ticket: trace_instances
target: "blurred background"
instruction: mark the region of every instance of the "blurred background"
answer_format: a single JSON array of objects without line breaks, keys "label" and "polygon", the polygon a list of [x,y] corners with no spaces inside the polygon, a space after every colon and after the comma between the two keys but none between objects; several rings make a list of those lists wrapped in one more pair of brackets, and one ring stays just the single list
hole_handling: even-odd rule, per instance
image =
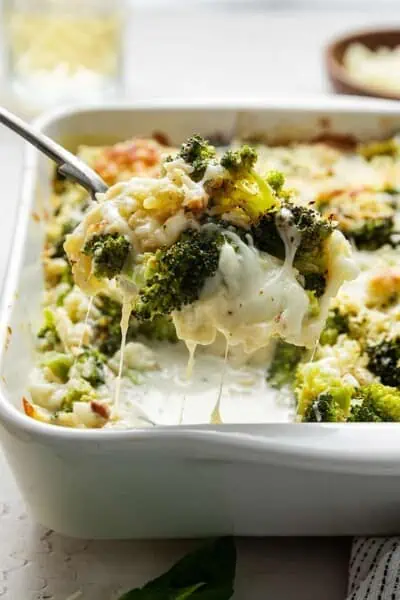
[{"label": "blurred background", "polygon": [[[325,54],[327,44],[336,38],[353,30],[400,26],[400,6],[397,0],[284,0],[3,0],[1,18],[2,34],[1,102],[26,116],[34,115],[48,108],[78,102],[98,102],[123,99],[141,102],[156,98],[233,98],[264,97],[272,95],[329,93],[333,90],[328,75]],[[400,80],[400,62],[392,60],[395,77]]]}]

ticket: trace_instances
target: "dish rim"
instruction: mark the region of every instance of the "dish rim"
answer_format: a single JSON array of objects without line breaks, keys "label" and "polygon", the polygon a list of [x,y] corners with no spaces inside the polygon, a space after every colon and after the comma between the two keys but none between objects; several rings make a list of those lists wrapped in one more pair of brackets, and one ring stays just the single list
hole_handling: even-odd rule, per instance
[{"label": "dish rim", "polygon": [[[0,423],[9,431],[40,439],[44,442],[79,443],[89,445],[102,443],[162,440],[190,440],[252,450],[265,456],[269,453],[280,455],[285,462],[301,463],[308,459],[313,462],[313,469],[318,462],[325,469],[329,462],[332,468],[346,460],[346,468],[368,469],[372,465],[379,469],[398,470],[400,463],[400,436],[396,445],[392,442],[400,432],[397,423],[323,424],[275,423],[256,425],[237,426],[235,431],[228,425],[159,426],[151,428],[97,430],[68,428],[42,423],[27,416],[8,400],[1,382],[0,393]],[[336,114],[351,111],[389,115],[400,114],[400,106],[393,101],[350,97],[341,98],[314,96],[294,99],[274,97],[268,100],[228,101],[224,99],[209,101],[184,101],[168,100],[137,103],[123,102],[101,105],[70,106],[54,110],[39,117],[35,122],[35,126],[43,130],[54,122],[78,113],[130,110],[134,111],[147,110],[219,110],[228,109],[240,111],[266,110],[283,112],[300,111],[324,111]],[[13,240],[9,252],[9,260],[5,275],[0,310],[0,364],[6,351],[4,342],[18,284],[30,214],[30,207],[35,190],[38,154],[32,147],[26,147],[22,176],[22,189],[13,229]],[[365,436],[372,428],[381,445],[373,443],[365,448]],[[321,437],[334,443],[326,446],[317,444]],[[247,432],[248,428],[253,428],[253,433]]]}]

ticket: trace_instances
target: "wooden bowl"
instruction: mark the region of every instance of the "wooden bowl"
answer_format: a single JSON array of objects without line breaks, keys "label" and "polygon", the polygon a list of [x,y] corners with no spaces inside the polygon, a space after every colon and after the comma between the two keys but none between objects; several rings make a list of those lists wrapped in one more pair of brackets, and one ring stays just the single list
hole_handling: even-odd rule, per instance
[{"label": "wooden bowl", "polygon": [[373,30],[356,32],[337,39],[328,45],[326,49],[325,60],[329,78],[335,90],[340,93],[370,96],[395,100],[400,100],[400,94],[383,91],[378,91],[367,85],[363,85],[353,81],[353,80],[343,65],[343,56],[348,46],[353,43],[359,43],[364,45],[370,49],[376,49],[381,46],[392,48],[400,44],[400,29],[389,29],[385,30]]}]

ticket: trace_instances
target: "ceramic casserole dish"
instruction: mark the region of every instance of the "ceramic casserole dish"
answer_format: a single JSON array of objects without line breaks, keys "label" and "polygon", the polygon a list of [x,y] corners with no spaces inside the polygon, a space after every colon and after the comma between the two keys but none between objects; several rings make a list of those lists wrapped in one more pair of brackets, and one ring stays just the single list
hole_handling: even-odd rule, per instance
[{"label": "ceramic casserole dish", "polygon": [[[42,281],[40,253],[43,240],[42,216],[50,191],[52,166],[32,149],[27,149],[24,183],[1,308],[1,383],[0,406],[1,441],[21,491],[35,519],[46,526],[66,535],[89,538],[161,538],[221,535],[335,535],[395,533],[400,529],[400,429],[398,424],[319,424],[213,425],[125,430],[75,430],[43,424],[23,415],[21,404],[33,358],[33,334],[39,324]],[[161,131],[175,144],[194,132],[226,138],[261,135],[270,141],[309,139],[324,134],[351,135],[361,139],[386,136],[400,129],[400,107],[394,103],[373,100],[324,98],[292,101],[284,100],[242,104],[157,104],[138,106],[117,105],[61,111],[39,119],[38,125],[47,135],[75,146],[79,143],[110,141]]]}]

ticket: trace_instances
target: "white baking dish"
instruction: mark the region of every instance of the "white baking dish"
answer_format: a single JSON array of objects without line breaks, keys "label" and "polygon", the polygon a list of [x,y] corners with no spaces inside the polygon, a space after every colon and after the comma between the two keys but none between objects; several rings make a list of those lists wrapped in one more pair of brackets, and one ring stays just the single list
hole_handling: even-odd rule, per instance
[{"label": "white baking dish", "polygon": [[[394,533],[400,531],[400,426],[395,424],[301,425],[297,424],[176,427],[126,431],[71,430],[40,424],[21,413],[21,401],[32,359],[31,324],[37,327],[42,283],[40,260],[43,228],[37,218],[45,209],[49,191],[50,165],[29,148],[24,173],[24,184],[1,313],[1,337],[8,342],[1,351],[1,381],[0,418],[4,448],[21,490],[36,519],[51,529],[73,536],[99,538],[150,538],[203,536],[232,533],[238,535],[325,535]],[[40,120],[41,129],[56,139],[95,140],[123,139],[131,135],[165,131],[176,144],[193,131],[226,136],[264,134],[268,137],[311,137],[328,130],[364,138],[387,135],[400,128],[400,106],[384,101],[365,101],[353,98],[290,102],[278,100],[262,104],[197,106],[189,107],[152,105],[144,107],[115,106],[58,112]]]}]

